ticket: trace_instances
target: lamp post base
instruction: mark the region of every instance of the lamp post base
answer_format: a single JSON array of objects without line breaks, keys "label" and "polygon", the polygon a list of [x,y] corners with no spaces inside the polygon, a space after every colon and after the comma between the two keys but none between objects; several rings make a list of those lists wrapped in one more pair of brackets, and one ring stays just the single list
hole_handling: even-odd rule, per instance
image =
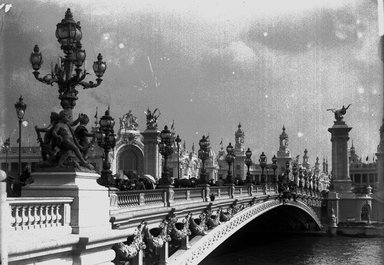
[{"label": "lamp post base", "polygon": [[107,187],[112,186],[114,185],[114,181],[112,175],[112,171],[110,170],[102,170],[100,178],[97,179],[97,182],[99,185]]}]

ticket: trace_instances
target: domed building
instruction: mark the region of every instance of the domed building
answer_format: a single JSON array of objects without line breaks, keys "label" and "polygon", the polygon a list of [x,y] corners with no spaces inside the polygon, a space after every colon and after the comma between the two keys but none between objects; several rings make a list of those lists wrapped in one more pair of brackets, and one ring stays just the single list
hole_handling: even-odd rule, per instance
[{"label": "domed building", "polygon": [[[259,154],[253,154],[251,158],[252,162],[250,166],[250,174],[251,182],[255,184],[260,184],[264,182],[272,183],[276,180],[278,176],[285,176],[286,172],[286,164],[289,163],[290,167],[289,179],[293,180],[292,169],[293,164],[297,164],[298,168],[305,168],[310,174],[316,178],[319,178],[320,186],[322,189],[326,189],[329,185],[329,181],[328,173],[326,170],[327,164],[323,166],[323,171],[320,170],[320,165],[317,158],[315,167],[311,167],[309,161],[308,150],[305,149],[302,163],[299,162],[299,155],[297,156],[295,161],[292,160],[290,151],[288,147],[288,140],[289,138],[284,125],[282,131],[279,137],[279,149],[276,155],[276,171],[274,173],[272,159],[267,157],[267,163],[263,173],[263,171],[259,162]],[[244,146],[245,134],[239,122],[238,128],[235,132],[235,146],[234,151],[236,156],[233,167],[231,164],[232,175],[233,175],[235,179],[245,181],[248,168],[245,164],[245,150]],[[218,167],[218,177],[224,180],[228,174],[228,164],[226,160],[226,155],[227,155],[222,142],[220,142],[220,151],[219,151],[216,159]]]}]

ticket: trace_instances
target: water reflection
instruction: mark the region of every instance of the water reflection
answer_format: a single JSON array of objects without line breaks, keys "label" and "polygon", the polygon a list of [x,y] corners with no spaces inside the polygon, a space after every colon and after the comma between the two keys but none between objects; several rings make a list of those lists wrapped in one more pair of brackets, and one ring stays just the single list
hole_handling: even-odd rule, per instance
[{"label": "water reflection", "polygon": [[271,238],[267,238],[263,236],[258,241],[253,243],[249,240],[245,243],[246,237],[239,240],[239,237],[230,240],[199,264],[206,265],[212,265],[216,264],[225,265],[242,265],[246,264],[269,265],[331,265],[335,264],[342,265],[384,265],[384,238],[363,238],[341,237],[309,236],[275,236]]}]

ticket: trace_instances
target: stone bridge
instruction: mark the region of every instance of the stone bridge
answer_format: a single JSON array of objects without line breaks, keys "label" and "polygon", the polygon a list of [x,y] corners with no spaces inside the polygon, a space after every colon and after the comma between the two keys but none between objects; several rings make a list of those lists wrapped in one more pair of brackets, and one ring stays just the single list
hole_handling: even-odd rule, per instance
[{"label": "stone bridge", "polygon": [[264,217],[267,222],[281,218],[288,229],[321,229],[320,213],[323,198],[318,190],[299,188],[294,192],[278,193],[276,185],[224,186],[204,186],[192,188],[181,188],[165,187],[153,190],[131,191],[122,192],[109,190],[96,184],[97,174],[86,173],[56,173],[60,177],[52,178],[52,173],[38,173],[34,175],[35,182],[24,191],[21,198],[2,198],[1,211],[2,224],[1,243],[2,262],[12,264],[113,264],[119,261],[130,261],[130,264],[197,264],[236,232],[254,220]]}]

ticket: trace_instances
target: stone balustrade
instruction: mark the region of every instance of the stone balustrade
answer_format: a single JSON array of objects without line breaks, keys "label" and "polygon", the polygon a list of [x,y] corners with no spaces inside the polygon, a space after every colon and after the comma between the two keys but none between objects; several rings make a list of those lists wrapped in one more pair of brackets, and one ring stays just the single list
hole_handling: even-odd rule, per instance
[{"label": "stone balustrade", "polygon": [[[170,201],[169,194],[166,189],[121,191],[116,191],[117,199],[117,208],[127,208],[147,206],[149,207],[173,204],[184,203],[188,203],[188,201],[193,201],[204,202],[204,190],[208,189],[209,195],[213,193],[215,200],[248,197],[256,195],[269,195],[278,194],[277,185],[273,184],[267,184],[265,185],[233,186],[215,186],[205,187],[183,188],[171,188],[173,196],[171,204]],[[297,194],[314,196],[316,197],[320,196],[320,193],[307,188],[301,188],[296,191]]]},{"label": "stone balustrade", "polygon": [[35,230],[33,229],[50,228],[52,227],[57,228],[59,227],[64,228],[70,228],[71,212],[70,205],[74,199],[69,197],[33,198],[22,197],[20,198],[8,198],[7,201],[9,205],[11,214],[10,223],[12,230],[16,231]]},{"label": "stone balustrade", "polygon": [[164,191],[162,190],[144,190],[140,191],[116,191],[115,193],[117,196],[117,207],[119,208],[134,207],[145,205],[149,205],[153,206],[160,205],[164,206],[165,199],[164,196]]}]

